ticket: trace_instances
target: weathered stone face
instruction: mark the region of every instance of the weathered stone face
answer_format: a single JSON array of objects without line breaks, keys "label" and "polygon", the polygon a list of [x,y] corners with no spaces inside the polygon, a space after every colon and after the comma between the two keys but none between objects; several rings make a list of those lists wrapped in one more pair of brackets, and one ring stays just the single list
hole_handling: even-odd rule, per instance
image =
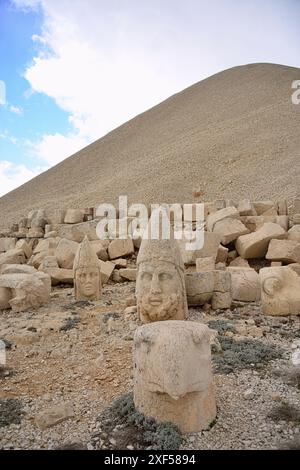
[{"label": "weathered stone face", "polygon": [[83,241],[79,246],[74,261],[74,274],[75,294],[76,300],[98,300],[101,295],[101,278],[99,261],[96,254],[87,237]]},{"label": "weathered stone face", "polygon": [[156,321],[172,319],[186,319],[186,295],[181,276],[175,265],[169,262],[161,261],[153,259],[153,261],[144,262],[139,266],[136,289],[137,293],[137,302],[140,319],[145,323]]},{"label": "weathered stone face", "polygon": [[100,276],[99,269],[91,269],[87,268],[83,268],[76,270],[75,281],[77,289],[76,290],[76,296],[82,300],[86,300],[99,298],[100,294]]},{"label": "weathered stone face", "polygon": [[291,264],[293,265],[278,267],[266,268],[260,269],[261,290],[262,310],[265,315],[300,315],[300,264]]},{"label": "weathered stone face", "polygon": [[134,399],[136,407],[147,416],[151,416],[159,421],[170,421],[178,425],[183,432],[196,432],[208,426],[215,417],[216,413],[216,408],[212,373],[211,368],[210,337],[210,329],[205,325],[196,323],[180,321],[165,321],[142,326],[137,329],[134,339]]}]

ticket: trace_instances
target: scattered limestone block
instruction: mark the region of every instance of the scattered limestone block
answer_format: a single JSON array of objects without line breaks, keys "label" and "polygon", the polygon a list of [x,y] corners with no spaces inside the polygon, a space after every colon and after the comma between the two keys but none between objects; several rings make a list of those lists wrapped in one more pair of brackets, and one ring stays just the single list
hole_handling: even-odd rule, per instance
[{"label": "scattered limestone block", "polygon": [[214,206],[215,206],[217,211],[224,209],[226,206],[226,201],[223,199],[219,199],[214,201]]},{"label": "scattered limestone block", "polygon": [[276,206],[278,215],[288,215],[288,207],[286,199],[282,199],[284,200],[277,201]]},{"label": "scattered limestone block", "polygon": [[56,405],[41,412],[35,418],[35,422],[40,429],[44,430],[60,423],[70,418],[74,417],[74,413],[73,408],[71,403],[65,403]]},{"label": "scattered limestone block", "polygon": [[293,225],[295,226],[291,227],[287,234],[287,238],[288,240],[292,240],[299,241],[300,243],[300,225]]},{"label": "scattered limestone block", "polygon": [[263,214],[267,211],[274,208],[275,206],[273,201],[269,201],[265,200],[267,201],[257,201],[253,202],[253,205],[256,212],[258,216]]},{"label": "scattered limestone block", "polygon": [[44,235],[44,239],[52,238],[56,238],[58,235],[57,231],[53,230],[55,231],[48,232],[48,233]]},{"label": "scattered limestone block", "polygon": [[204,232],[204,246],[200,249],[186,249],[191,247],[191,243],[188,239],[183,238],[177,241],[183,261],[185,265],[195,265],[197,258],[212,257],[216,259],[218,251],[220,244],[220,235],[215,233],[208,232]]},{"label": "scattered limestone block", "polygon": [[299,214],[295,214],[292,216],[292,220],[294,225],[299,225],[300,223],[300,212]]},{"label": "scattered limestone block", "polygon": [[197,258],[196,261],[196,271],[199,272],[207,271],[211,271],[215,270],[215,261],[213,257],[207,257],[203,258]]},{"label": "scattered limestone block", "polygon": [[212,332],[206,325],[193,322],[170,320],[160,322],[154,322],[138,328],[134,336],[134,401],[136,408],[146,416],[151,417],[160,422],[171,422],[178,426],[183,433],[196,432],[206,429],[216,416],[216,404],[211,362],[211,351],[210,344]]},{"label": "scattered limestone block", "polygon": [[54,286],[61,284],[73,285],[74,279],[74,274],[73,269],[67,269],[59,268],[56,258],[53,256],[49,256],[44,258],[44,259],[39,267],[39,271],[42,271],[50,276],[51,280],[51,285]]},{"label": "scattered limestone block", "polygon": [[214,292],[212,298],[211,302],[213,311],[214,310],[221,309],[228,309],[231,307],[232,301],[232,297],[230,292]]},{"label": "scattered limestone block", "polygon": [[115,259],[113,262],[115,266],[115,268],[119,269],[120,268],[126,268],[127,266],[127,259],[119,258],[120,259]]},{"label": "scattered limestone block", "polygon": [[65,239],[61,239],[58,244],[54,254],[58,262],[59,266],[60,267],[66,269],[73,269],[73,265],[75,256],[78,248],[78,243],[75,242],[70,240]]},{"label": "scattered limestone block", "polygon": [[84,212],[78,209],[68,209],[65,216],[64,221],[65,224],[73,224],[82,223],[84,218]]},{"label": "scattered limestone block", "polygon": [[32,255],[32,249],[28,243],[24,240],[20,239],[22,240],[18,240],[16,244],[16,248],[19,249],[23,250],[24,253],[27,259],[29,259]]},{"label": "scattered limestone block", "polygon": [[214,276],[214,272],[208,272],[190,273],[186,273],[185,276],[186,291],[187,295],[188,306],[200,306],[210,301],[214,290],[215,280]]},{"label": "scattered limestone block", "polygon": [[217,292],[223,292],[223,293],[232,291],[231,290],[231,276],[229,272],[221,270],[217,270],[213,272],[214,282],[214,291]]},{"label": "scattered limestone block", "polygon": [[108,261],[105,262],[101,260],[99,260],[100,266],[101,279],[101,283],[103,284],[107,283],[111,276],[112,276],[115,266],[112,262]]},{"label": "scattered limestone block", "polygon": [[50,268],[59,268],[59,266],[57,260],[55,256],[46,256],[43,260],[40,265],[39,270],[42,270]]},{"label": "scattered limestone block", "polygon": [[216,263],[215,268],[217,270],[225,270],[226,268],[226,264],[221,262],[217,262],[219,263]]},{"label": "scattered limestone block", "polygon": [[300,198],[296,198],[294,199],[293,208],[293,214],[299,214],[300,212]]},{"label": "scattered limestone block", "polygon": [[6,264],[25,264],[26,260],[25,255],[23,250],[18,248],[13,249],[7,251],[7,252],[0,254],[0,266]]},{"label": "scattered limestone block", "polygon": [[134,253],[134,247],[132,239],[116,239],[111,242],[108,248],[108,252],[110,260],[116,259],[122,257],[129,256]]},{"label": "scattered limestone block", "polygon": [[277,209],[274,205],[274,207],[269,209],[263,213],[263,216],[277,216],[278,214]]},{"label": "scattered limestone block", "polygon": [[[10,272],[9,270],[5,270],[0,276],[0,295],[4,293],[4,304],[8,302],[11,308],[15,312],[20,312],[32,308],[36,308],[48,302],[50,298],[51,286],[51,282],[50,277],[46,274],[35,270],[35,272],[28,272],[29,266],[25,266],[24,272]],[[0,297],[0,306],[1,308],[2,301]]]},{"label": "scattered limestone block", "polygon": [[238,218],[239,214],[238,210],[234,207],[228,207],[223,209],[222,209],[208,216],[207,221],[207,230],[211,232],[214,230],[214,227],[216,223],[224,219],[229,218],[233,219],[234,218]]},{"label": "scattered limestone block", "polygon": [[237,209],[238,210],[240,215],[243,216],[253,216],[257,215],[256,211],[253,204],[248,200],[241,200],[243,201],[239,201],[239,203]]},{"label": "scattered limestone block", "polygon": [[10,250],[15,248],[16,246],[16,239],[14,238],[4,237],[6,238],[0,238],[0,253],[9,251]]},{"label": "scattered limestone block", "polygon": [[108,259],[108,254],[106,249],[103,245],[103,244],[101,240],[92,240],[90,243],[94,250],[98,258],[102,260],[103,261],[107,261]]},{"label": "scattered limestone block", "polygon": [[277,239],[284,238],[286,233],[284,229],[277,224],[271,223],[265,223],[262,227],[255,232],[248,234],[240,236],[236,241],[235,245],[236,249],[240,256],[246,259],[255,258],[260,258],[264,257],[267,251],[269,243],[271,239]]},{"label": "scattered limestone block", "polygon": [[217,252],[216,263],[222,262],[220,263],[226,263],[228,256],[228,252],[229,252],[228,248],[224,247],[221,245],[220,244]]},{"label": "scattered limestone block", "polygon": [[227,218],[222,220],[215,223],[213,230],[214,233],[219,233],[221,237],[221,242],[223,245],[227,245],[232,242],[236,240],[239,236],[244,235],[249,233],[249,230],[240,220],[231,218]]},{"label": "scattered limestone block", "polygon": [[36,227],[38,228],[33,228],[29,229],[26,235],[26,238],[30,239],[31,238],[43,238],[44,236],[44,230],[42,228]]},{"label": "scattered limestone block", "polygon": [[120,269],[119,272],[120,275],[123,279],[131,281],[135,281],[137,276],[137,269],[135,268],[127,268],[123,269]]},{"label": "scattered limestone block", "polygon": [[118,270],[114,270],[116,271],[113,271],[111,278],[112,281],[119,283],[125,281],[120,275]]},{"label": "scattered limestone block", "polygon": [[246,260],[241,257],[237,257],[232,261],[230,263],[230,267],[235,267],[250,268],[250,266],[247,260]]},{"label": "scattered limestone block", "polygon": [[300,242],[296,240],[271,240],[269,245],[267,254],[266,255],[266,259],[273,261],[281,261],[285,263],[300,263]]},{"label": "scattered limestone block", "polygon": [[227,270],[231,274],[232,282],[232,298],[235,300],[247,302],[256,301],[260,300],[261,293],[259,276],[257,272],[253,269],[249,268],[250,269],[235,267],[228,267]]},{"label": "scattered limestone block", "polygon": [[299,315],[300,311],[300,264],[291,264],[288,266],[266,268],[262,268],[259,273],[261,285],[262,312],[267,315],[277,315],[281,316],[290,315]]},{"label": "scattered limestone block", "polygon": [[[98,223],[97,219],[92,221],[88,221],[83,223],[73,224],[67,224],[57,225],[55,230],[56,230],[59,237],[64,238],[81,243],[86,235],[90,241],[95,240],[99,241],[99,238],[97,234],[96,229]],[[101,242],[105,242],[102,239]]]}]

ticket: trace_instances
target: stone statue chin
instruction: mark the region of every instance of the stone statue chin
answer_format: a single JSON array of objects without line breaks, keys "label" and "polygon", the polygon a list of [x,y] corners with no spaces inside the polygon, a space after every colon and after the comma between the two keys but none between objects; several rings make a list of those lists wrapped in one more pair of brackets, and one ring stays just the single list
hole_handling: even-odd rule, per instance
[{"label": "stone statue chin", "polygon": [[75,296],[76,300],[99,300],[101,295],[101,278],[100,267],[98,258],[87,237],[83,241],[79,246],[74,261],[73,269],[74,271],[74,278]]}]

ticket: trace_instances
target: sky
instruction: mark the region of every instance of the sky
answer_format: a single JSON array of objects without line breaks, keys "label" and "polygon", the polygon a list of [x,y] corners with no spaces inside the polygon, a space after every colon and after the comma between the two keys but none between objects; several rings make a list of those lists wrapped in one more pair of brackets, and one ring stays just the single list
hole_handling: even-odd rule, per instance
[{"label": "sky", "polygon": [[177,92],[215,73],[237,65],[259,62],[268,62],[300,67],[300,0],[43,0],[0,0],[0,196],[8,192],[61,161],[138,114],[155,105]]}]

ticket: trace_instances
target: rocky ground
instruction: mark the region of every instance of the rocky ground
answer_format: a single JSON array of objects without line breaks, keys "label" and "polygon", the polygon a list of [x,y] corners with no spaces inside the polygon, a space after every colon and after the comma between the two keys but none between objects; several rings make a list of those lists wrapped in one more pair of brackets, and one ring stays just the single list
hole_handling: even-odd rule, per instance
[{"label": "rocky ground", "polygon": [[[139,323],[134,309],[129,309],[134,303],[135,283],[104,285],[102,300],[97,302],[75,302],[71,288],[55,288],[51,295],[51,303],[37,310],[15,315],[9,311],[1,313],[0,338],[7,344],[7,366],[0,370],[0,449],[111,448],[140,448],[133,430],[120,440],[122,425],[117,424],[107,432],[103,424],[103,412],[118,398],[132,391],[132,342],[134,330]],[[236,303],[231,310],[213,311],[208,308],[190,309],[189,320],[207,323],[219,332],[218,340],[212,345],[217,395],[218,415],[210,429],[197,434],[182,437],[181,448],[186,449],[257,449],[300,448],[300,369],[291,362],[291,355],[300,345],[300,318],[266,317],[261,315],[259,305]],[[59,423],[51,427],[53,420]]]}]

